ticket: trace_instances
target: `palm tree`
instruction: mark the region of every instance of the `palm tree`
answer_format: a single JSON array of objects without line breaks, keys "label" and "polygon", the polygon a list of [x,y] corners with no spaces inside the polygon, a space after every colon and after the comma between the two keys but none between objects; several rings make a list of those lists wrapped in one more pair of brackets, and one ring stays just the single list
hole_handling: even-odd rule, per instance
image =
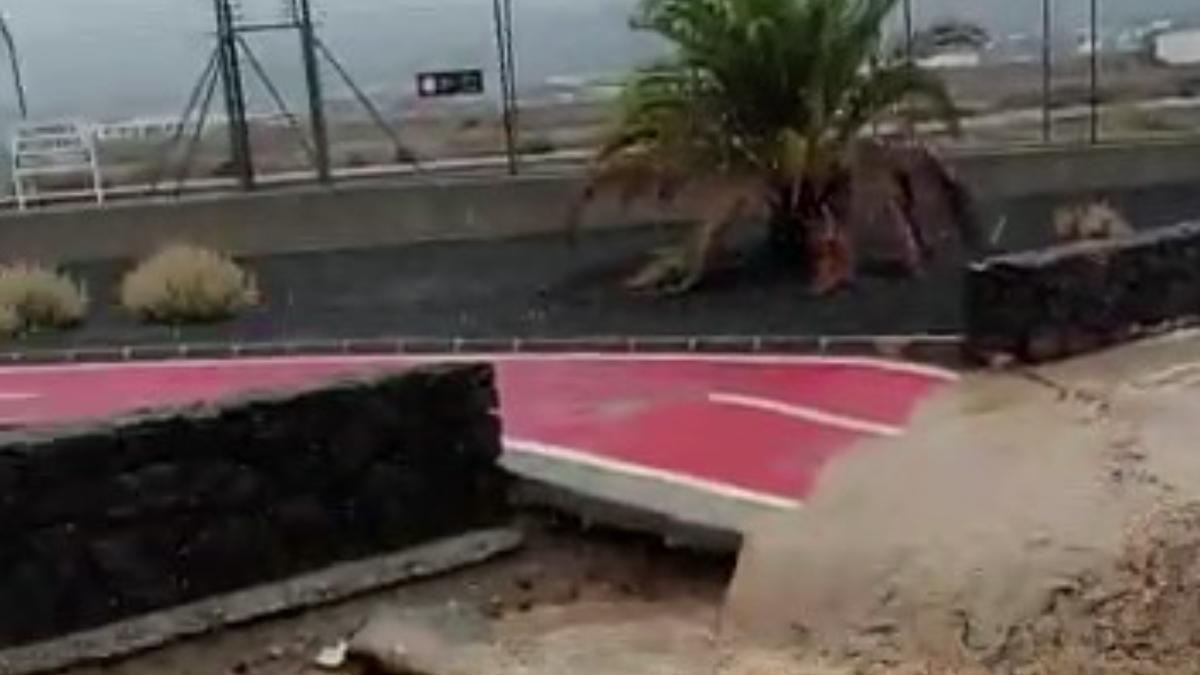
[{"label": "palm tree", "polygon": [[698,282],[730,225],[755,220],[767,223],[772,248],[800,262],[818,292],[829,291],[852,279],[856,224],[888,222],[896,229],[902,257],[914,270],[933,249],[929,230],[915,225],[920,208],[935,206],[962,223],[966,213],[965,193],[930,152],[903,135],[885,142],[864,140],[862,130],[905,105],[925,104],[924,111],[956,130],[955,108],[940,80],[902,59],[882,56],[882,27],[898,0],[643,0],[632,26],[664,36],[672,48],[669,57],[637,71],[625,85],[616,129],[596,158],[587,188],[570,217],[577,224],[582,207],[602,193],[615,190],[626,200],[649,197],[694,210],[699,226],[686,242],[661,254],[629,282],[633,287],[683,291]]}]

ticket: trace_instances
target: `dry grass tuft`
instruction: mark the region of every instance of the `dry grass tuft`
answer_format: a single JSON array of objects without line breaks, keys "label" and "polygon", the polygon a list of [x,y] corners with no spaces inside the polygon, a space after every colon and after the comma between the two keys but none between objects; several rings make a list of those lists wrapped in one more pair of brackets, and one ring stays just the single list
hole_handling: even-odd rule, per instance
[{"label": "dry grass tuft", "polygon": [[142,262],[124,278],[119,292],[122,306],[145,321],[174,324],[211,322],[229,318],[261,301],[256,278],[227,255],[194,245],[178,244],[166,247]]},{"label": "dry grass tuft", "polygon": [[85,288],[71,277],[57,271],[31,263],[15,263],[0,266],[0,335],[14,335],[19,333],[50,329],[60,329],[76,325],[82,321],[88,307],[88,298]]}]

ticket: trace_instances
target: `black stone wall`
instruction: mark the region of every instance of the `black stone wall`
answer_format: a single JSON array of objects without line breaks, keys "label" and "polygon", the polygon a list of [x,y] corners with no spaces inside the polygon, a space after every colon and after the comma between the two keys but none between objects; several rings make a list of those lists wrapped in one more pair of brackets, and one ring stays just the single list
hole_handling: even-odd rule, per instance
[{"label": "black stone wall", "polygon": [[1118,240],[1080,243],[989,259],[971,266],[965,294],[968,350],[979,358],[1005,353],[1027,361],[1042,361],[1084,352],[1200,315],[1200,223],[1186,223]]},{"label": "black stone wall", "polygon": [[318,568],[331,563],[395,549],[497,521],[503,514],[503,486],[495,463],[500,453],[500,429],[491,367],[476,365],[420,369],[382,379],[341,383],[328,388],[286,396],[257,397],[210,408],[126,420],[109,425],[42,436],[0,436],[0,647],[17,645]]}]

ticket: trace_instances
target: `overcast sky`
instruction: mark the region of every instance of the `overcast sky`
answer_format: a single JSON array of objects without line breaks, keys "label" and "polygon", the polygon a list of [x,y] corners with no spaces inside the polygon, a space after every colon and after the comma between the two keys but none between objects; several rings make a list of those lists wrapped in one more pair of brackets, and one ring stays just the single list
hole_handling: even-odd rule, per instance
[{"label": "overcast sky", "polygon": [[[82,115],[101,117],[176,113],[202,67],[211,45],[211,0],[0,0],[0,8],[9,18],[22,51],[31,101],[37,113],[49,116]],[[490,67],[494,60],[491,21],[491,0],[312,0],[322,21],[321,35],[365,86],[394,90],[410,85],[414,70],[449,67]],[[636,0],[514,0],[518,57],[524,82],[538,82],[551,75],[585,75],[620,70],[645,57],[647,40],[628,33],[626,19]],[[919,24],[949,16],[978,20],[998,35],[1037,30],[1040,0],[914,0]],[[297,92],[298,78],[295,36],[254,37],[259,53],[285,90]],[[1200,0],[1103,0],[1106,25],[1200,8]],[[1084,25],[1089,0],[1054,0],[1061,32],[1071,33]],[[241,0],[250,19],[277,19],[284,0]],[[6,75],[0,68],[0,118],[12,111]]]}]

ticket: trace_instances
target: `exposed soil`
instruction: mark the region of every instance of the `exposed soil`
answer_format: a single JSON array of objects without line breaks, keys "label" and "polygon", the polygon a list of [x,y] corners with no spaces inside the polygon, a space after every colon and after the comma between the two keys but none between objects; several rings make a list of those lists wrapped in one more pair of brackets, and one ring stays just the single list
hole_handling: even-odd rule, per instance
[{"label": "exposed soil", "polygon": [[654,297],[626,292],[620,282],[643,262],[648,251],[676,240],[673,232],[652,228],[590,234],[574,248],[561,235],[492,242],[435,243],[393,248],[274,256],[247,261],[259,278],[266,304],[229,323],[177,330],[139,325],[112,302],[126,263],[94,263],[74,268],[86,281],[94,304],[86,326],[65,334],[38,336],[24,341],[29,347],[216,341],[260,341],[430,336],[449,337],[544,337],[635,335],[724,335],[954,332],[959,324],[960,267],[947,260],[918,279],[864,278],[857,287],[828,298],[810,297],[800,276],[753,246],[728,258],[703,288],[681,296]]},{"label": "exposed soil", "polygon": [[1200,466],[1193,437],[1200,389],[1200,338],[1193,336],[1121,349],[1041,371],[1030,377],[988,375],[973,378],[924,407],[910,435],[850,454],[824,475],[822,487],[800,512],[785,516],[751,535],[732,586],[726,620],[755,642],[767,640],[834,655],[860,669],[886,671],[897,664],[918,663],[929,673],[1193,673],[1200,648]]},{"label": "exposed soil", "polygon": [[[587,233],[574,248],[559,234],[489,242],[433,243],[403,247],[271,256],[246,261],[260,279],[266,304],[226,324],[178,329],[141,325],[114,306],[118,281],[130,263],[121,261],[91,263],[73,268],[87,282],[94,305],[85,327],[65,333],[34,336],[9,344],[15,348],[39,348],[191,342],[310,340],[394,337],[540,337],[694,335],[839,335],[957,333],[963,324],[961,301],[965,256],[949,250],[917,278],[864,274],[856,286],[829,297],[811,297],[794,268],[773,259],[761,247],[760,231],[751,228],[702,287],[682,296],[658,297],[631,294],[623,289],[620,281],[644,262],[650,250],[678,240],[678,232],[665,227]],[[1030,198],[980,206],[981,226],[1003,251],[1047,244],[1052,211],[1058,206],[1100,196],[1110,199],[1139,228],[1176,223],[1200,214],[1200,192],[1187,185],[1102,195]]]},{"label": "exposed soil", "polygon": [[[712,642],[723,590],[730,574],[732,561],[665,550],[654,540],[598,531],[583,535],[574,524],[539,521],[528,522],[529,539],[523,550],[507,558],[441,578],[388,590],[354,600],[182,642],[113,663],[85,666],[66,671],[79,675],[225,675],[291,675],[320,671],[313,663],[321,649],[353,634],[374,614],[387,610],[434,631],[451,647],[450,655],[472,673],[517,672],[495,666],[504,659],[512,668],[541,661],[547,667],[519,671],[552,675],[571,671],[554,668],[545,659],[599,659],[599,663],[637,663],[640,652],[621,649],[638,643],[647,659],[655,651],[687,655],[686,651],[650,647],[660,633],[646,633],[651,626],[678,633],[680,643]],[[538,642],[560,643],[564,640],[574,646],[572,651],[537,649]],[[579,641],[580,636],[606,634],[611,637]],[[600,668],[576,672],[630,672]],[[479,659],[487,659],[486,667],[478,670]]]}]

